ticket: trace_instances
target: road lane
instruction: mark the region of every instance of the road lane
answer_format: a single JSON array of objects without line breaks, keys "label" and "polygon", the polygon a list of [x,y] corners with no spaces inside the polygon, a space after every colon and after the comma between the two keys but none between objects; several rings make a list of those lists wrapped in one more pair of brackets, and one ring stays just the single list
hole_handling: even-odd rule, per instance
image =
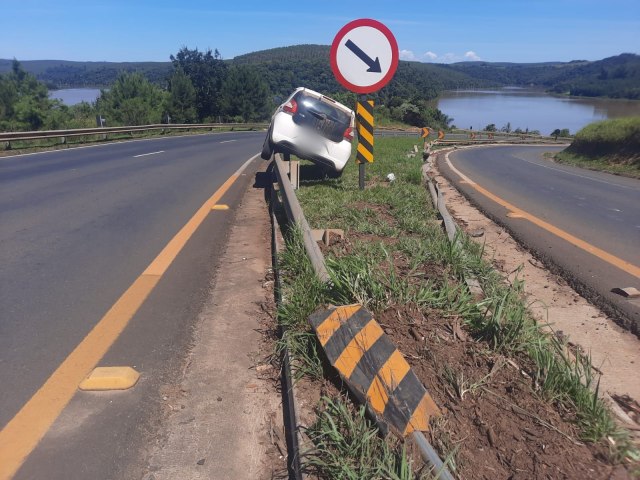
[{"label": "road lane", "polygon": [[640,281],[634,273],[640,265],[640,182],[632,179],[555,164],[543,158],[544,152],[557,151],[557,147],[504,146],[469,149],[452,153],[449,158],[455,168],[485,189],[509,203],[562,230],[636,267],[631,269],[622,269],[570,244],[566,240],[551,234],[523,219],[506,218],[507,210],[479,193],[471,186],[459,183],[460,178],[446,166],[445,162],[439,162],[443,172],[462,190],[492,216],[512,230],[523,243],[537,251],[540,256],[549,258],[564,271],[568,272],[584,289],[587,295],[613,306],[614,314],[626,317],[621,322],[636,332],[640,318],[640,306],[634,301],[625,300],[610,292],[613,287],[640,286]]},{"label": "road lane", "polygon": [[[257,152],[263,140],[264,132],[219,134],[129,142],[0,159],[0,374],[0,385],[6,386],[0,395],[0,427],[5,425],[166,244],[202,204],[245,160]],[[165,152],[141,157],[136,156],[161,150]]]}]

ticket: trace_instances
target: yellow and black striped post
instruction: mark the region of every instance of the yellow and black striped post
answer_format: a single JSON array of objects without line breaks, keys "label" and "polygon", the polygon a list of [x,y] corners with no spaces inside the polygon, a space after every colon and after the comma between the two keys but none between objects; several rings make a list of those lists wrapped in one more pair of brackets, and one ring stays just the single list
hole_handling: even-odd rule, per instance
[{"label": "yellow and black striped post", "polygon": [[338,371],[354,394],[369,405],[398,435],[405,436],[415,431],[427,431],[429,427],[429,417],[436,415],[440,415],[440,411],[430,395],[410,367],[406,360],[384,333],[379,324],[368,311],[359,305],[349,305],[316,312],[308,318],[330,362]]},{"label": "yellow and black striped post", "polygon": [[356,116],[358,136],[358,143],[356,161],[359,165],[359,188],[364,190],[365,163],[373,163],[374,159],[373,147],[374,143],[374,136],[373,132],[374,126],[374,118],[373,114],[374,100],[368,100],[364,94],[358,99],[356,110]]}]

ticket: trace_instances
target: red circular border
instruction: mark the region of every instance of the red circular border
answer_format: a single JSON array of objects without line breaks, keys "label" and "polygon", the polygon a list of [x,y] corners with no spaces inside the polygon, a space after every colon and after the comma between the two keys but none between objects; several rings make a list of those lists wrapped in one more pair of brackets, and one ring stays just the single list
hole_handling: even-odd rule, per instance
[{"label": "red circular border", "polygon": [[[399,60],[399,54],[397,42],[391,31],[383,24],[373,19],[358,19],[348,23],[338,32],[333,41],[330,54],[331,68],[338,82],[346,88],[351,91],[362,94],[375,92],[383,87],[389,82],[396,72]],[[340,73],[337,63],[337,51],[342,39],[346,36],[349,31],[362,26],[368,26],[377,29],[387,37],[392,49],[392,55],[391,66],[388,72],[381,80],[374,84],[369,86],[359,86],[351,83]]]}]

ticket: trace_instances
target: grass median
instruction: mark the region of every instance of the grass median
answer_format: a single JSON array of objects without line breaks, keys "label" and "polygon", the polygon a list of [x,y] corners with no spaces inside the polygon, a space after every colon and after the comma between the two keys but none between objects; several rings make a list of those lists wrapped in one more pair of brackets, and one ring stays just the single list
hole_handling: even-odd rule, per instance
[{"label": "grass median", "polygon": [[[488,450],[500,441],[487,432],[501,427],[486,418],[496,409],[513,421],[507,429],[524,429],[518,436],[521,447],[530,449],[537,440],[572,444],[554,468],[567,469],[573,455],[595,472],[640,460],[626,432],[617,427],[607,407],[598,397],[598,384],[587,354],[572,348],[531,316],[521,280],[506,281],[483,256],[483,246],[461,233],[455,242],[449,242],[441,227],[422,181],[422,159],[405,155],[418,140],[407,138],[382,138],[375,141],[376,162],[367,166],[366,190],[358,190],[357,166],[351,161],[341,179],[303,181],[297,193],[311,228],[337,228],[345,230],[345,239],[324,249],[331,281],[328,286],[316,281],[297,232],[290,233],[281,261],[284,291],[278,320],[288,328],[283,341],[294,355],[296,375],[319,379],[327,374],[323,353],[306,319],[319,306],[359,303],[371,311],[446,412],[432,427],[431,440],[454,473],[472,479],[478,463],[487,462],[489,474],[493,459],[469,451],[484,441]],[[345,435],[320,435],[337,409],[319,405],[318,423],[311,430],[316,446],[308,466],[325,471],[344,467],[332,452],[344,450]],[[394,474],[413,468],[411,475],[425,475],[398,441],[393,440],[389,452],[396,461]],[[526,461],[512,460],[513,467],[502,466],[509,475],[546,458],[543,450]],[[478,279],[485,293],[480,300],[471,295],[463,278],[470,275]],[[376,478],[356,469],[348,478]],[[339,423],[341,431],[353,429],[352,421]],[[500,466],[500,447],[496,445],[496,464]],[[357,419],[360,410],[346,409]],[[390,172],[396,177],[392,183],[385,179]],[[484,415],[483,425],[474,425]],[[468,414],[476,408],[478,415]]]}]

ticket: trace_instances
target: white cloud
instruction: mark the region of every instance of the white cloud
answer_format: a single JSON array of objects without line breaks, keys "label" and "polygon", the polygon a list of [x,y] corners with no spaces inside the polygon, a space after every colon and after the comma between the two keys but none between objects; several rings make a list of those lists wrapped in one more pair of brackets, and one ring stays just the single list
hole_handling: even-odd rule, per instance
[{"label": "white cloud", "polygon": [[413,51],[409,50],[401,50],[400,53],[400,59],[410,61],[415,61],[416,57]]},{"label": "white cloud", "polygon": [[473,51],[467,51],[464,55],[465,59],[472,61],[479,61],[482,59]]},{"label": "white cloud", "polygon": [[458,56],[453,53],[448,52],[450,53],[445,53],[440,59],[442,62],[447,63],[451,63],[456,61],[460,58]]},{"label": "white cloud", "polygon": [[426,51],[428,52],[424,53],[423,58],[427,61],[433,61],[437,59],[438,57],[439,56],[435,53],[430,51]]},{"label": "white cloud", "polygon": [[481,57],[471,50],[468,51],[461,55],[453,52],[448,52],[442,55],[438,55],[437,53],[430,51],[424,52],[426,53],[416,55],[413,50],[402,49],[404,50],[400,50],[400,59],[410,61],[412,61],[446,63],[452,63],[464,61],[482,61]]}]

